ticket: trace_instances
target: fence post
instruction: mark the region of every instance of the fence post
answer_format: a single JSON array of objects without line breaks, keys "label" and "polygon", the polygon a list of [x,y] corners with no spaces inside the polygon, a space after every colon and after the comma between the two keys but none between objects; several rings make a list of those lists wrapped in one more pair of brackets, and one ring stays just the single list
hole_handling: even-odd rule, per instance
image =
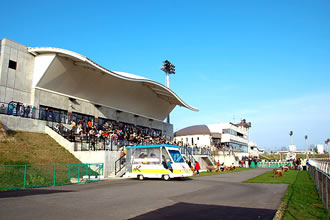
[{"label": "fence post", "polygon": [[102,174],[104,177],[104,164],[102,162]]},{"label": "fence post", "polygon": [[321,200],[323,203],[324,205],[324,197],[325,199],[324,194],[324,175],[325,174],[321,173],[322,176],[321,181],[322,191],[322,195]]},{"label": "fence post", "polygon": [[78,165],[78,184],[80,184],[80,165]]},{"label": "fence post", "polygon": [[68,164],[68,179],[70,180],[71,179],[70,174],[70,164]]},{"label": "fence post", "polygon": [[89,169],[89,164],[86,164],[86,173],[88,177],[89,175],[89,170],[88,167]]},{"label": "fence post", "polygon": [[54,172],[54,182],[53,184],[55,187],[56,183],[56,165],[54,165],[54,170],[53,168]]},{"label": "fence post", "polygon": [[326,191],[326,207],[328,210],[329,212],[330,210],[329,209],[328,196],[328,178],[326,178],[326,187],[325,185]]},{"label": "fence post", "polygon": [[26,177],[27,169],[27,165],[25,165],[24,174],[24,188],[26,188]]}]

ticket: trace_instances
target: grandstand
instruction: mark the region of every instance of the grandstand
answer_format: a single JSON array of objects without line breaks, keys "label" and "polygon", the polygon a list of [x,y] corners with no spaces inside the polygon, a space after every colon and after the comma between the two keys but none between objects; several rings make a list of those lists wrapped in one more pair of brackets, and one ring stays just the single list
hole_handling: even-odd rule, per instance
[{"label": "grandstand", "polygon": [[[160,142],[173,139],[173,125],[163,121],[166,117],[177,105],[198,112],[198,109],[186,104],[180,97],[167,87],[157,82],[132,74],[114,71],[105,68],[84,56],[68,50],[50,47],[28,47],[7,39],[2,39],[0,43],[0,119],[6,129],[40,132],[51,131],[46,129],[47,125],[57,134],[62,137],[57,137],[57,142],[80,142],[80,149],[75,143],[73,151],[84,149],[87,143],[88,149],[100,149],[95,147],[95,143],[104,141],[100,150],[106,150],[110,143],[110,151],[113,150],[113,138],[108,143],[104,136],[105,132],[110,137],[114,138],[115,131],[121,144],[125,144],[124,140],[144,142],[151,139]],[[91,139],[82,138],[81,133],[91,132],[90,130],[103,131],[101,135],[95,132]],[[93,130],[90,125],[84,130],[84,126],[88,123],[92,124]],[[83,132],[75,132],[79,125]],[[85,157],[78,158],[83,161]],[[89,148],[92,143],[94,148]]]}]

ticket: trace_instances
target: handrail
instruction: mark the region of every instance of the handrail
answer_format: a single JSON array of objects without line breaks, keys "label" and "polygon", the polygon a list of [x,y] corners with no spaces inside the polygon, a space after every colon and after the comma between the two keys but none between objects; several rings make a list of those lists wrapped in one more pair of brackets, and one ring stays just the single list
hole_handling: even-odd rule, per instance
[{"label": "handrail", "polygon": [[[117,160],[115,162],[115,175],[117,175],[124,167],[125,169],[126,163],[126,154],[122,156]],[[117,169],[118,166],[118,171]]]}]

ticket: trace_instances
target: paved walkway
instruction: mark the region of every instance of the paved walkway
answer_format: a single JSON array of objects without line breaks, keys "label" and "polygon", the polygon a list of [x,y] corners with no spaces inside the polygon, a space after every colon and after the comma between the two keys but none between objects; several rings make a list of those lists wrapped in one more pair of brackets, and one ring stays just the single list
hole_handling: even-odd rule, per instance
[{"label": "paved walkway", "polygon": [[8,219],[131,219],[246,219],[272,219],[287,188],[285,184],[249,184],[240,182],[268,171],[264,169],[254,169],[243,172],[193,178],[185,180],[164,181],[160,180],[148,180],[140,181],[133,179],[104,181],[97,183],[44,188],[0,193],[0,208],[1,218]]}]

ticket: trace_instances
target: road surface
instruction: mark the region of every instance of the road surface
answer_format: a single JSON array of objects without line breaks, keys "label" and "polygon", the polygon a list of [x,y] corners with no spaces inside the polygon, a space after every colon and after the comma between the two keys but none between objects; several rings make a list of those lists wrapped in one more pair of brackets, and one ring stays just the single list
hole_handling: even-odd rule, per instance
[{"label": "road surface", "polygon": [[272,219],[287,188],[286,184],[254,184],[242,183],[242,181],[261,174],[270,169],[253,169],[247,171],[211,176],[192,178],[184,180],[175,180],[167,181],[152,179],[140,181],[135,179],[107,180],[97,183],[51,187],[46,188],[32,189],[0,193],[0,219],[181,219]]}]

